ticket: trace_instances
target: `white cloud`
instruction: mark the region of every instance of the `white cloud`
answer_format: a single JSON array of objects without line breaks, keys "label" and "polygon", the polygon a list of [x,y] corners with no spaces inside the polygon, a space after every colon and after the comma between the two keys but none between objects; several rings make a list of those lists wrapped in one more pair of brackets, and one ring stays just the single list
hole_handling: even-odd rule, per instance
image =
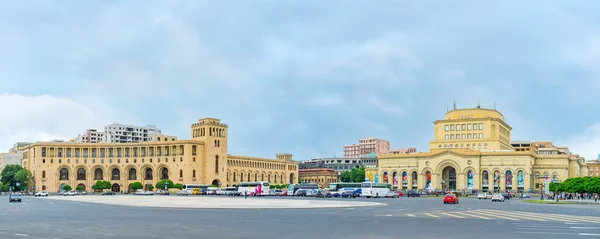
[{"label": "white cloud", "polygon": [[95,103],[83,104],[67,98],[62,98],[49,95],[31,96],[16,94],[0,94],[0,108],[4,114],[0,118],[0,151],[5,151],[15,143],[21,141],[43,141],[55,139],[69,139],[74,137],[83,132],[88,128],[101,128],[106,124],[110,123],[118,117],[125,117],[104,108],[101,104]]},{"label": "white cloud", "polygon": [[582,132],[574,137],[570,140],[568,140],[566,146],[568,146],[571,152],[578,154],[581,156],[585,157],[586,160],[593,160],[597,158],[600,153],[600,122],[587,128]]}]

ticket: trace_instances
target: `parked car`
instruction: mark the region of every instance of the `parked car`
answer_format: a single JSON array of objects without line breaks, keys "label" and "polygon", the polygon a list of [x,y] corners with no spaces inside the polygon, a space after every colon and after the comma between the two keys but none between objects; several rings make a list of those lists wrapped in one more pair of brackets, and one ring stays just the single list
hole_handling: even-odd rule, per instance
[{"label": "parked car", "polygon": [[410,191],[407,191],[406,196],[409,197],[420,197],[420,194],[416,191],[412,190],[408,190]]},{"label": "parked car", "polygon": [[477,196],[478,199],[484,199],[488,200],[487,199],[492,197],[490,194],[486,193],[479,193]]},{"label": "parked car", "polygon": [[74,196],[78,194],[74,191],[67,191],[69,192],[65,192],[64,191],[63,196]]},{"label": "parked car", "polygon": [[505,200],[504,196],[501,194],[495,194],[492,196],[492,200],[493,202],[495,201],[499,201],[504,202]]},{"label": "parked car", "polygon": [[288,196],[288,191],[281,191],[278,196]]},{"label": "parked car", "polygon": [[526,193],[522,193],[524,194],[521,194],[520,198],[531,198],[531,195]]},{"label": "parked car", "polygon": [[22,202],[21,195],[17,193],[13,193],[9,195],[9,202]]},{"label": "parked car", "polygon": [[356,191],[352,190],[350,190],[342,192],[341,197],[344,198],[351,198],[349,197],[355,198],[359,196]]},{"label": "parked car", "polygon": [[511,199],[511,195],[508,193],[502,193],[502,195],[505,199],[510,200]]},{"label": "parked car", "polygon": [[[191,190],[183,189],[179,191],[176,194],[176,195],[181,196],[187,196],[192,195],[192,191]],[[137,191],[136,194],[138,193]],[[143,194],[143,191],[142,192]]]},{"label": "parked car", "polygon": [[103,195],[114,195],[117,193],[110,191],[106,191],[101,194]]},{"label": "parked car", "polygon": [[444,204],[450,204],[448,203],[457,204],[459,203],[459,198],[454,194],[448,194],[446,195],[445,195],[443,200]]},{"label": "parked car", "polygon": [[301,189],[297,190],[294,194],[294,196],[307,196],[307,191],[309,190],[305,189]]},{"label": "parked car", "polygon": [[37,197],[46,197],[48,196],[48,192],[46,191],[38,191],[40,192],[36,192],[34,196]]},{"label": "parked car", "polygon": [[384,197],[387,198],[398,198],[399,196],[398,192],[394,191],[389,191],[389,193],[388,191]]}]

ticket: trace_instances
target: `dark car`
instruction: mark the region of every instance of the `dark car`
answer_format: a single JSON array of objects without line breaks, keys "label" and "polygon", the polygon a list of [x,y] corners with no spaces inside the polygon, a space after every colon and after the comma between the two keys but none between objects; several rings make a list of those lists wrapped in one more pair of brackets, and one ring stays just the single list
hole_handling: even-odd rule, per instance
[{"label": "dark car", "polygon": [[342,191],[341,197],[344,198],[351,198],[349,197],[355,198],[360,195],[355,191],[344,191],[343,193]]},{"label": "dark car", "polygon": [[502,195],[505,199],[510,200],[511,199],[511,195],[507,193],[502,193]]},{"label": "dark car", "polygon": [[406,197],[420,197],[420,195],[417,191],[411,190],[410,190],[406,192]]},{"label": "dark car", "polygon": [[105,191],[107,192],[103,192],[102,195],[115,195],[115,192],[109,191]]},{"label": "dark car", "polygon": [[19,194],[13,194],[9,195],[9,202],[22,202],[21,195]]}]

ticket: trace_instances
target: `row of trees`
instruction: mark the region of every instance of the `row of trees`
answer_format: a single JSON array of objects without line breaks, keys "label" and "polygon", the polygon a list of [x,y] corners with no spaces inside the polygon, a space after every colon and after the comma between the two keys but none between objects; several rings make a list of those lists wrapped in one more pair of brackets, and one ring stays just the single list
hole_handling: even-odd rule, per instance
[{"label": "row of trees", "polygon": [[32,181],[32,174],[30,171],[23,168],[19,165],[6,165],[0,174],[0,191],[5,192],[12,190],[13,191],[19,191],[28,190],[30,185]]},{"label": "row of trees", "polygon": [[349,171],[345,171],[341,173],[340,177],[340,181],[343,182],[364,182],[365,178],[365,168],[363,167],[359,167],[361,168],[353,168],[353,169]]},{"label": "row of trees", "polygon": [[551,182],[549,185],[549,191],[554,192],[580,193],[595,193],[600,194],[600,177],[591,177],[581,177],[571,178],[567,179],[561,183],[557,183]]}]

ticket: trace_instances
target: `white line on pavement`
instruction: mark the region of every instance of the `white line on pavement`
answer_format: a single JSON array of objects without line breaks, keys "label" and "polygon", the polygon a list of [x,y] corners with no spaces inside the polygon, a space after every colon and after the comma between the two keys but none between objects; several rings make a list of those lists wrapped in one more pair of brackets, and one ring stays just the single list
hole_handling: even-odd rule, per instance
[{"label": "white line on pavement", "polygon": [[572,229],[584,229],[589,230],[596,229],[600,229],[599,227],[569,227]]},{"label": "white line on pavement", "polygon": [[584,236],[600,236],[600,234],[586,233],[579,233],[579,235]]},{"label": "white line on pavement", "polygon": [[17,233],[13,235],[18,236],[28,237],[28,235],[27,234],[23,234]]}]

